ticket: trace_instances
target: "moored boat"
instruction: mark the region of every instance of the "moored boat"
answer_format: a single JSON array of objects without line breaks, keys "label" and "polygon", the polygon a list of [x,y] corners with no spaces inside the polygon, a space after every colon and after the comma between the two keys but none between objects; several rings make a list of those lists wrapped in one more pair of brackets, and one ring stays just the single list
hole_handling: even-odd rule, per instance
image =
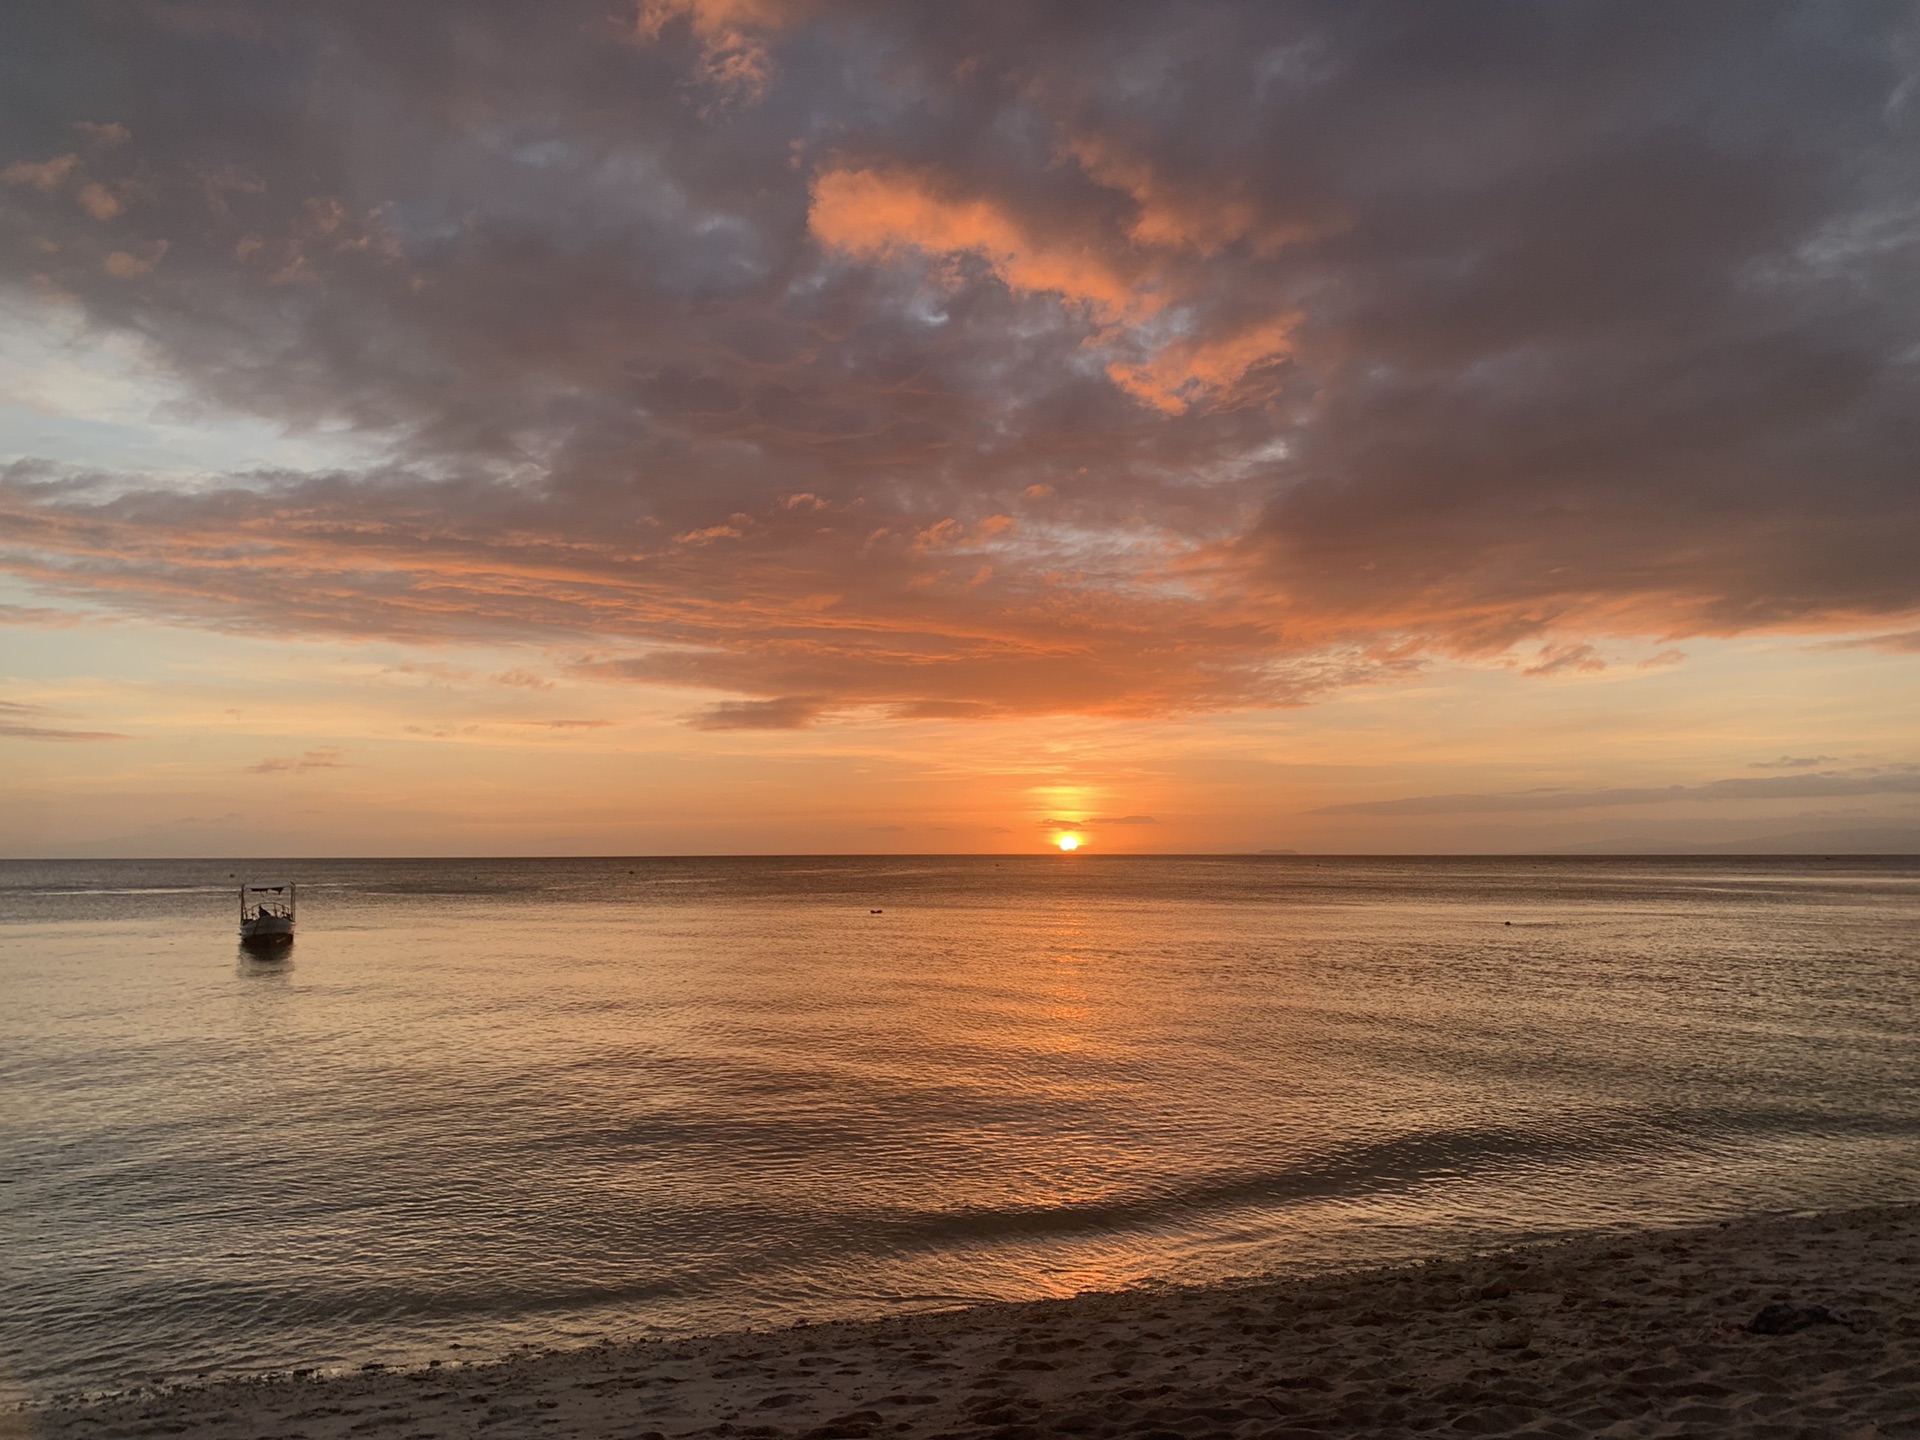
[{"label": "moored boat", "polygon": [[243,945],[259,948],[269,948],[290,943],[293,938],[295,918],[295,885],[289,884],[272,886],[243,885],[240,890],[240,938]]}]

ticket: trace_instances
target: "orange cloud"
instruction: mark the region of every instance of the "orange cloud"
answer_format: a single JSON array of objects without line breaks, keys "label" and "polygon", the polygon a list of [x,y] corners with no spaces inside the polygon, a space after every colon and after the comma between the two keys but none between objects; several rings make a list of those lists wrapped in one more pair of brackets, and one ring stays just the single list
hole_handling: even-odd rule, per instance
[{"label": "orange cloud", "polygon": [[1086,304],[1101,321],[1142,317],[1158,307],[1153,296],[1087,245],[1053,240],[1037,235],[1008,210],[987,197],[949,195],[929,176],[902,169],[843,169],[824,172],[814,180],[809,218],[811,232],[827,247],[864,260],[890,260],[911,249],[931,255],[970,254],[983,259],[1009,288],[1026,293],[1055,293],[1072,303]]},{"label": "orange cloud", "polygon": [[[1166,714],[1252,703],[1288,704],[1379,671],[1374,660],[1277,653],[1271,628],[1219,585],[1189,574],[1178,592],[1160,586],[1141,547],[1123,578],[1085,570],[1061,585],[1044,584],[1021,555],[1007,554],[995,585],[969,585],[973,564],[940,586],[917,583],[948,574],[950,552],[918,554],[906,536],[855,561],[862,537],[751,531],[724,551],[671,544],[645,555],[553,530],[463,523],[371,486],[330,495],[327,485],[277,496],[233,490],[203,500],[150,496],[134,507],[66,505],[0,481],[0,522],[12,540],[5,568],[30,583],[161,616],[266,633],[340,633],[409,639],[530,635],[597,637],[602,652],[569,665],[582,675],[712,689],[755,698],[705,717],[720,728],[764,728],[828,708],[872,706],[904,715],[1045,712]],[[825,572],[849,581],[829,605],[812,604],[813,582]],[[807,696],[811,707],[761,707],[760,698]]]},{"label": "orange cloud", "polygon": [[47,192],[57,189],[79,164],[79,156],[69,153],[41,162],[16,162],[0,170],[0,180],[11,185],[28,185]]},{"label": "orange cloud", "polygon": [[1196,337],[1161,343],[1142,326],[1166,310],[1166,293],[1156,270],[1124,266],[1092,245],[1041,237],[1009,209],[989,197],[949,195],[930,175],[904,170],[844,169],[821,173],[813,185],[810,225],[815,237],[831,249],[863,260],[886,261],[912,250],[930,255],[967,254],[983,259],[1009,288],[1026,294],[1057,293],[1067,303],[1083,305],[1110,332],[1102,338],[1149,351],[1144,361],[1114,361],[1106,372],[1125,392],[1164,412],[1177,413],[1240,382],[1254,367],[1284,357],[1297,315],[1265,319],[1222,338]]},{"label": "orange cloud", "polygon": [[719,539],[741,539],[745,533],[745,528],[753,523],[751,516],[735,513],[727,524],[717,524],[684,532],[675,537],[675,543],[682,545],[703,545]]},{"label": "orange cloud", "polygon": [[948,547],[959,543],[965,528],[954,518],[945,518],[919,531],[913,545],[914,552],[921,552]]},{"label": "orange cloud", "polygon": [[123,208],[122,203],[104,186],[94,181],[83,186],[76,197],[79,204],[95,220],[104,222],[118,216]]},{"label": "orange cloud", "polygon": [[1284,359],[1289,352],[1289,336],[1301,317],[1289,315],[1270,319],[1240,333],[1217,340],[1199,339],[1172,343],[1143,364],[1113,362],[1106,372],[1121,388],[1166,414],[1179,414],[1204,396],[1229,390],[1240,383],[1252,369]]},{"label": "orange cloud", "polygon": [[736,99],[753,100],[764,95],[773,77],[773,63],[762,32],[779,28],[789,21],[794,6],[781,0],[638,0],[633,36],[638,43],[656,42],[670,23],[684,19],[701,48],[700,76],[702,80]]}]

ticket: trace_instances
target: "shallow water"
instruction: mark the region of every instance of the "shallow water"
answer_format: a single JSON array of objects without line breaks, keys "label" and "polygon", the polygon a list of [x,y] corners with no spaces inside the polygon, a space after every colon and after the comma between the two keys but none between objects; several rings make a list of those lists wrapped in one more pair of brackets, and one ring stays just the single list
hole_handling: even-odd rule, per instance
[{"label": "shallow water", "polygon": [[[232,862],[0,862],[0,1378],[28,1396],[263,1369],[494,1354],[516,1345],[747,1325],[1369,1260],[1552,1233],[1920,1197],[1913,984],[1920,951],[1920,862],[1909,860],[1369,860],[1049,857],[1021,858],[300,862],[247,870]],[[234,877],[300,881],[299,937],[283,962],[250,959],[234,945]]]}]

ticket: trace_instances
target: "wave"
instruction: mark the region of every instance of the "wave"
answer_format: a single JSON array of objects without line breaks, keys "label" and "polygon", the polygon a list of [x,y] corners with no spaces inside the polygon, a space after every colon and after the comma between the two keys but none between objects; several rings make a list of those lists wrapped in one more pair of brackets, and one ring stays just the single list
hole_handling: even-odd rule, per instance
[{"label": "wave", "polygon": [[1195,1178],[1192,1182],[1126,1198],[1107,1198],[1054,1205],[973,1207],[923,1213],[879,1222],[900,1242],[939,1245],[957,1241],[1136,1229],[1257,1205],[1271,1206],[1330,1198],[1345,1198],[1413,1188],[1438,1180],[1546,1157],[1600,1150],[1605,1142],[1568,1143],[1543,1134],[1491,1127],[1426,1131],[1386,1140],[1333,1147],[1298,1163],[1251,1173]]},{"label": "wave", "polygon": [[[1296,1163],[1253,1172],[1205,1177],[1140,1194],[1051,1205],[979,1206],[866,1219],[865,1223],[903,1248],[935,1248],[956,1243],[1147,1229],[1249,1208],[1272,1208],[1326,1200],[1358,1200],[1516,1168],[1672,1154],[1679,1143],[1709,1144],[1720,1136],[1805,1135],[1811,1116],[1781,1108],[1746,1112],[1719,1109],[1696,1116],[1577,1118],[1552,1131],[1479,1126],[1429,1130],[1374,1141],[1337,1145]],[[1834,1118],[1826,1133],[1907,1135],[1915,1132],[1913,1124],[1862,1116]]]}]

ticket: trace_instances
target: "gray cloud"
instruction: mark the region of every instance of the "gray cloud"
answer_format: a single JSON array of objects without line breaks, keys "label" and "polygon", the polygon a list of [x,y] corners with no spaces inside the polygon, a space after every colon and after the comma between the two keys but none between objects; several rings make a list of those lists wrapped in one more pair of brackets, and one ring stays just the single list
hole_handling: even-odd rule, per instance
[{"label": "gray cloud", "polygon": [[249,772],[262,774],[291,773],[297,774],[315,770],[344,768],[346,764],[339,750],[329,747],[305,752],[298,757],[269,757],[247,768]]},{"label": "gray cloud", "polygon": [[722,702],[692,716],[687,723],[697,730],[788,730],[808,727],[820,717],[822,704],[812,697],[790,696],[764,701],[736,701]]},{"label": "gray cloud", "polygon": [[1920,630],[1876,635],[1837,643],[1844,648],[1868,648],[1894,653],[1920,653]]},{"label": "gray cloud", "polygon": [[29,725],[0,721],[0,737],[25,740],[74,743],[118,741],[127,739],[127,735],[111,732],[85,731]]},{"label": "gray cloud", "polygon": [[1547,790],[1482,794],[1459,794],[1340,804],[1311,810],[1308,814],[1400,816],[1547,811],[1703,801],[1742,801],[1895,794],[1920,794],[1920,767],[1902,767],[1882,773],[1800,775],[1726,779],[1696,785],[1635,788],[1625,787],[1575,791]]},{"label": "gray cloud", "polygon": [[1591,673],[1606,669],[1606,663],[1591,644],[1579,643],[1549,646],[1536,663],[1523,669],[1522,673],[1530,678],[1568,673]]},{"label": "gray cloud", "polygon": [[57,626],[74,623],[77,618],[69,611],[46,606],[21,606],[9,604],[0,604],[0,625]]},{"label": "gray cloud", "polygon": [[553,688],[553,682],[538,674],[521,668],[517,668],[489,676],[493,682],[505,686],[538,690],[549,690]]},{"label": "gray cloud", "polygon": [[30,723],[51,714],[47,707],[20,702],[0,701],[0,738],[61,743],[85,743],[118,741],[130,738],[121,733],[80,730]]},{"label": "gray cloud", "polygon": [[0,287],[65,299],[96,328],[136,334],[202,411],[347,430],[385,458],[348,473],[237,472],[210,484],[23,462],[0,479],[0,567],[53,599],[239,630],[575,644],[602,674],[741,694],[696,724],[787,727],[796,694],[922,720],[1064,709],[1134,715],[1297,703],[1445,654],[1541,643],[1540,675],[1593,668],[1595,638],[1888,627],[1920,607],[1919,374],[1913,12],[1899,3],[1255,3],[760,7],[723,38],[688,7],[643,30],[614,4],[311,7],[223,4],[17,5],[0,18]]}]

